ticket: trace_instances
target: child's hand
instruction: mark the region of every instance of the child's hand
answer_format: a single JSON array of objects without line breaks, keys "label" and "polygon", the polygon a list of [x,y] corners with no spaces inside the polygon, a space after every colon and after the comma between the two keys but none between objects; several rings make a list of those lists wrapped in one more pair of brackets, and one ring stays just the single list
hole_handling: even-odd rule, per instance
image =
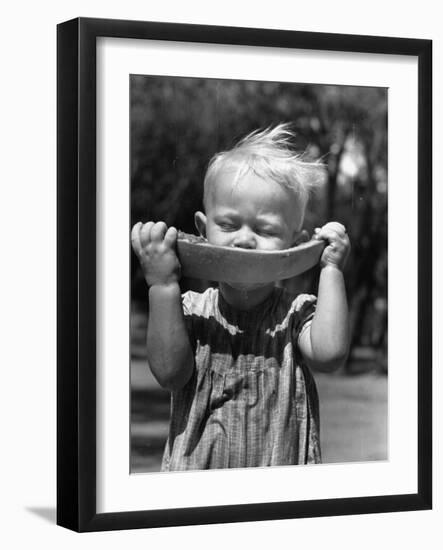
[{"label": "child's hand", "polygon": [[330,265],[334,266],[341,270],[343,269],[350,251],[350,242],[344,226],[337,222],[329,222],[321,228],[315,228],[313,238],[318,239],[324,239],[328,244],[324,250],[320,260],[321,268]]},{"label": "child's hand", "polygon": [[180,277],[180,265],[175,250],[177,235],[177,230],[173,227],[168,228],[164,222],[149,222],[145,224],[139,222],[132,227],[131,238],[132,246],[140,262],[148,286],[159,285],[166,285],[177,282]]}]

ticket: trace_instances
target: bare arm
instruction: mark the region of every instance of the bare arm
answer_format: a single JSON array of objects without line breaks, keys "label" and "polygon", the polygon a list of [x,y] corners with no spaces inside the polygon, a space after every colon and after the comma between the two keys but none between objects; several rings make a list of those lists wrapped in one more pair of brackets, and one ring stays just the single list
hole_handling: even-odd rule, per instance
[{"label": "bare arm", "polygon": [[194,360],[192,351],[185,325],[181,301],[181,293],[178,283],[173,283],[169,285],[151,286],[149,293],[149,313],[147,339],[148,361],[155,378],[165,388],[173,390],[183,387],[192,375]]},{"label": "bare arm", "polygon": [[180,266],[175,251],[177,232],[174,227],[167,229],[164,222],[152,223],[143,224],[139,223],[134,226],[131,236],[132,244],[141,264],[146,281],[149,287],[149,313],[147,337],[147,348],[149,365],[157,381],[164,387],[172,391],[183,387],[190,378],[192,374],[194,363],[193,354],[186,329],[182,307],[180,288],[178,282],[180,275]]},{"label": "bare arm", "polygon": [[311,324],[300,335],[299,344],[302,354],[309,365],[316,369],[324,371],[331,371],[341,366],[346,359],[349,347],[349,324],[347,299],[342,269],[349,253],[350,245],[344,227],[339,224],[332,222],[323,227],[317,234],[319,238],[323,238],[329,242],[322,256],[321,263],[322,268],[320,276],[316,311]]}]

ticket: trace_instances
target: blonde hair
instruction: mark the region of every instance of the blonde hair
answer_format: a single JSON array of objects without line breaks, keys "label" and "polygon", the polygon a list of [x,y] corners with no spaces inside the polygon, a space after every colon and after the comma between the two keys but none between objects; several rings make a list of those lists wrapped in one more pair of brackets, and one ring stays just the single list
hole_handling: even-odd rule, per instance
[{"label": "blonde hair", "polygon": [[250,171],[264,179],[270,179],[288,189],[293,193],[299,207],[300,225],[302,224],[307,203],[312,190],[319,186],[324,180],[324,166],[320,161],[310,162],[303,160],[304,155],[295,152],[292,145],[295,135],[288,123],[281,123],[274,127],[254,131],[239,141],[232,149],[218,153],[210,160],[204,181],[204,194],[203,201],[206,209],[210,190],[220,172],[227,170],[235,170],[234,184]]}]

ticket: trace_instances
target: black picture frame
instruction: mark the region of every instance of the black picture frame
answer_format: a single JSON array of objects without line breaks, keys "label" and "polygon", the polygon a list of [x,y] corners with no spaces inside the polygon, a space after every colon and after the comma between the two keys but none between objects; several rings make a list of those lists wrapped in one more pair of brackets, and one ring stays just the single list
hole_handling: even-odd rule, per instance
[{"label": "black picture frame", "polygon": [[[57,193],[57,317],[57,524],[78,531],[91,531],[325,516],[429,509],[432,505],[432,273],[431,265],[432,247],[432,185],[432,44],[430,40],[275,30],[116,20],[80,18],[58,24],[57,35]],[[418,265],[418,450],[417,493],[366,497],[236,505],[110,513],[96,513],[96,318],[96,108],[96,41],[97,37],[129,38],[216,44],[243,45],[343,52],[390,54],[414,56],[418,59]]]}]

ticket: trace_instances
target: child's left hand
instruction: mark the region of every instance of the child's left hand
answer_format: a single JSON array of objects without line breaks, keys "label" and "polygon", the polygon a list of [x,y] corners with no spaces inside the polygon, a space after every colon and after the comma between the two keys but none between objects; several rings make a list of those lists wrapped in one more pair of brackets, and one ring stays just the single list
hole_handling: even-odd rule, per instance
[{"label": "child's left hand", "polygon": [[346,228],[341,224],[337,222],[329,222],[322,227],[315,229],[313,238],[318,239],[323,239],[328,243],[323,252],[320,261],[321,268],[331,265],[341,270],[343,270],[351,248],[350,241],[346,232]]}]

